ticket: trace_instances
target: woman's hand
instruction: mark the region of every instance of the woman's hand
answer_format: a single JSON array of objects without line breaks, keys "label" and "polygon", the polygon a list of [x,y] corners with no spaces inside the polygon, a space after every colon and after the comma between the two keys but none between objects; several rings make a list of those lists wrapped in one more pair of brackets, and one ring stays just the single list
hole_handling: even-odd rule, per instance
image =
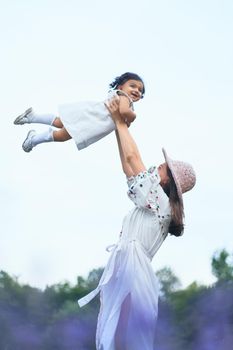
[{"label": "woman's hand", "polygon": [[124,122],[121,115],[119,111],[120,98],[118,96],[114,96],[114,97],[105,102],[105,105],[109,111],[113,120],[115,123],[119,122],[124,123]]},{"label": "woman's hand", "polygon": [[136,144],[129,132],[128,128],[130,124],[127,124],[123,119],[119,111],[119,97],[113,97],[112,99],[108,100],[105,104],[111,115],[115,123],[116,127],[116,136],[118,143],[119,151],[123,170],[125,174],[129,177],[139,173],[146,169],[141,159],[141,157]]}]

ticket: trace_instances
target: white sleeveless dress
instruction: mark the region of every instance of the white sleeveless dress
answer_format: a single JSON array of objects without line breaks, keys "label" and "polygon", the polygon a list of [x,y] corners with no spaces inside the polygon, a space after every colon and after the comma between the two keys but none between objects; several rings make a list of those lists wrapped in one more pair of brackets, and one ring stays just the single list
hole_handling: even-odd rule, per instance
[{"label": "white sleeveless dress", "polygon": [[68,104],[61,105],[58,110],[59,112],[59,116],[64,126],[72,138],[75,142],[78,150],[85,148],[101,139],[110,133],[115,130],[115,125],[108,110],[105,105],[106,101],[117,95],[122,95],[126,96],[129,100],[130,108],[134,109],[133,108],[133,102],[127,94],[120,90],[110,90],[107,99],[104,101],[86,101]]},{"label": "white sleeveless dress", "polygon": [[[128,179],[128,184],[129,188],[128,195],[130,199],[134,202],[135,206],[123,220],[122,232],[118,243],[114,246],[107,265],[100,280],[98,287],[93,291],[78,301],[80,306],[85,305],[100,292],[101,305],[98,320],[96,335],[96,346],[97,350],[116,350],[115,337],[117,329],[121,328],[120,333],[121,340],[127,350],[153,350],[154,338],[157,315],[158,293],[158,284],[157,279],[151,265],[151,260],[167,236],[169,224],[171,219],[171,211],[168,197],[159,184],[160,178],[156,167],[152,167],[147,171],[143,172],[132,178]],[[123,312],[127,313],[127,323],[121,325],[122,320],[121,316]]]}]

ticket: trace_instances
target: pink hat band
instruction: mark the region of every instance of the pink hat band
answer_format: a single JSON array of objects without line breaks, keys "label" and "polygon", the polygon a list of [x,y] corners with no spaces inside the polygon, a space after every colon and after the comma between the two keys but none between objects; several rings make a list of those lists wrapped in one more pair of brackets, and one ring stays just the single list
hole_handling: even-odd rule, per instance
[{"label": "pink hat band", "polygon": [[165,149],[162,149],[164,156],[166,162],[171,172],[175,182],[177,189],[178,195],[181,201],[182,202],[183,202],[182,193],[184,193],[192,189],[194,186],[196,182],[196,175],[192,166],[188,163],[182,161],[174,160],[170,159],[167,155]]}]

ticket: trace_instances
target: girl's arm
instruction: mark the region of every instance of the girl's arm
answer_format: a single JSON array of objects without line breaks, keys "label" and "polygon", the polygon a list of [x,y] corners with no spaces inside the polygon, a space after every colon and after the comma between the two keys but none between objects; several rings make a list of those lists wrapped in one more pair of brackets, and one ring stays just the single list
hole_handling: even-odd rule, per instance
[{"label": "girl's arm", "polygon": [[131,109],[130,105],[129,100],[126,96],[120,95],[119,97],[120,101],[119,106],[119,111],[123,119],[128,125],[128,126],[135,120],[136,116],[136,115],[132,109]]}]

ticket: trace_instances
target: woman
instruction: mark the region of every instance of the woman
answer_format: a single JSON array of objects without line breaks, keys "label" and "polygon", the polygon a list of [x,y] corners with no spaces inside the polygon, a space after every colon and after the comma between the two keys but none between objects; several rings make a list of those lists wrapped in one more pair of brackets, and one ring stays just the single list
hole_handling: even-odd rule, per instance
[{"label": "woman", "polygon": [[188,191],[195,185],[196,177],[192,166],[187,163],[170,159],[164,150],[165,163],[161,164],[158,168],[154,166],[147,170],[143,163],[139,152],[126,124],[122,119],[118,110],[118,100],[110,101],[108,107],[116,126],[116,134],[123,171],[127,175],[129,188],[128,197],[134,202],[135,206],[124,219],[121,236],[118,243],[114,246],[113,251],[97,288],[85,297],[79,300],[80,306],[85,305],[100,291],[101,304],[97,327],[96,340],[97,350],[153,350],[158,299],[158,283],[154,272],[151,266],[151,260],[169,233],[179,237],[183,232],[183,204],[182,193]]}]

